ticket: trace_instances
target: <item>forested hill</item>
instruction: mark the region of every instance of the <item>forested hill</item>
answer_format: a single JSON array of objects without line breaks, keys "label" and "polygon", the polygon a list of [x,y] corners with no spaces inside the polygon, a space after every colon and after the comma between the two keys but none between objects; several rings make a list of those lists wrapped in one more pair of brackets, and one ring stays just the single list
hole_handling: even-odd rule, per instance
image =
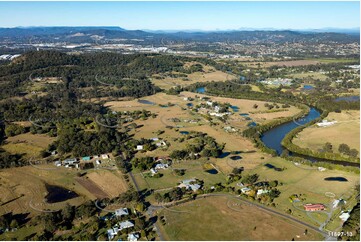
[{"label": "forested hill", "polygon": [[305,32],[285,30],[271,31],[262,31],[258,30],[252,31],[239,30],[229,31],[199,32],[189,32],[161,33],[149,32],[138,30],[128,30],[117,27],[32,27],[28,28],[0,28],[0,41],[14,41],[17,43],[30,43],[32,38],[37,39],[37,41],[51,42],[55,39],[60,42],[75,43],[94,43],[98,40],[109,40],[124,39],[131,41],[137,39],[142,41],[141,44],[160,44],[165,41],[186,42],[195,42],[193,41],[208,43],[221,42],[248,41],[246,42],[273,43],[300,42],[305,43],[330,43],[332,42],[347,43],[359,42],[359,35],[355,34],[351,34],[327,32],[318,33],[314,32]]},{"label": "forested hill", "polygon": [[55,51],[34,51],[25,54],[9,63],[0,64],[0,87],[2,91],[0,98],[5,98],[23,95],[29,92],[29,85],[33,84],[35,80],[47,77],[57,77],[61,79],[57,85],[48,86],[44,86],[42,91],[49,92],[50,90],[58,89],[58,85],[66,85],[67,88],[73,90],[73,94],[80,98],[87,98],[107,96],[120,97],[130,96],[135,97],[139,97],[153,94],[159,90],[148,79],[152,74],[176,71],[184,71],[183,65],[184,61],[189,60],[185,57],[181,57],[166,55],[143,54],[125,55],[113,53],[92,53],[80,55],[71,55]]}]

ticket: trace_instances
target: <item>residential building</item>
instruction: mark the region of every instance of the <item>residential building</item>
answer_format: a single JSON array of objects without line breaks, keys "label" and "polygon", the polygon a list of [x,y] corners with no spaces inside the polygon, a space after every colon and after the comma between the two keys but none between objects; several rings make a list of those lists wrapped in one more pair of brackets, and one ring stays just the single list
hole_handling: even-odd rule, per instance
[{"label": "residential building", "polygon": [[115,210],[115,215],[118,216],[122,216],[125,215],[123,216],[129,215],[129,212],[127,208],[122,208]]},{"label": "residential building", "polygon": [[322,204],[306,204],[305,206],[304,204],[304,209],[307,211],[320,211],[325,210],[325,206]]},{"label": "residential building", "polygon": [[127,237],[128,241],[137,241],[140,237],[139,233],[131,233],[129,234],[128,235],[128,239]]}]

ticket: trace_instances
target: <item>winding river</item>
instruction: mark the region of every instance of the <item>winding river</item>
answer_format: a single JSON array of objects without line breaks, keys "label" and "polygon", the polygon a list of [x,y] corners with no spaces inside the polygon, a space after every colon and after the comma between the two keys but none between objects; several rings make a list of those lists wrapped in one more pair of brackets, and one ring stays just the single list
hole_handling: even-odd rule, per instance
[{"label": "winding river", "polygon": [[[292,121],[282,124],[271,129],[265,132],[261,137],[262,142],[269,148],[275,150],[279,156],[286,148],[282,146],[281,142],[286,135],[287,134],[294,129],[298,127],[306,124],[319,117],[320,117],[320,112],[312,107],[309,112],[305,117]],[[359,166],[359,164],[351,162],[343,161],[337,161],[318,158],[313,157],[309,156],[301,155],[290,152],[290,155],[298,156],[313,162],[317,161],[321,161],[344,165],[349,166]]]},{"label": "winding river", "polygon": [[281,143],[283,139],[286,135],[288,133],[294,129],[302,125],[304,125],[319,117],[320,116],[320,112],[314,108],[310,108],[310,112],[304,117],[299,119],[282,124],[271,129],[264,133],[261,138],[262,142],[268,147],[275,150],[279,156],[285,148],[281,145]]}]

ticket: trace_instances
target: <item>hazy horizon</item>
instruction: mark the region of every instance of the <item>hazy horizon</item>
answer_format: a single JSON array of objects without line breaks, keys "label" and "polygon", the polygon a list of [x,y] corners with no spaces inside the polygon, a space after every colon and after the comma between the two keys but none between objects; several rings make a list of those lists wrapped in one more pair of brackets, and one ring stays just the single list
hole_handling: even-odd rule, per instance
[{"label": "hazy horizon", "polygon": [[337,29],[354,29],[360,27],[360,5],[359,1],[347,2],[274,2],[268,1],[266,2],[0,2],[0,8],[6,9],[0,17],[0,23],[4,28],[23,27],[54,27],[111,26],[124,28],[128,30],[175,31],[189,30],[208,31],[217,31],[247,29],[266,29],[299,30],[332,28]]}]

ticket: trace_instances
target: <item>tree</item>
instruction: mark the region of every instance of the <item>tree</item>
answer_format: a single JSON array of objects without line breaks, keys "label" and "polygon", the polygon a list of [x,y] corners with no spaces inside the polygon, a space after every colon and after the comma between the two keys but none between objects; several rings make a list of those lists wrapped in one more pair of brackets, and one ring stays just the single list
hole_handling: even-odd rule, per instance
[{"label": "tree", "polygon": [[350,150],[350,147],[348,145],[343,143],[344,144],[340,144],[338,150],[340,153],[349,154]]},{"label": "tree", "polygon": [[333,149],[332,151],[333,147],[331,143],[327,142],[323,147],[324,152],[332,153],[333,151]]},{"label": "tree", "polygon": [[349,151],[349,155],[356,158],[357,157],[359,153],[358,150],[354,149],[352,149]]}]

